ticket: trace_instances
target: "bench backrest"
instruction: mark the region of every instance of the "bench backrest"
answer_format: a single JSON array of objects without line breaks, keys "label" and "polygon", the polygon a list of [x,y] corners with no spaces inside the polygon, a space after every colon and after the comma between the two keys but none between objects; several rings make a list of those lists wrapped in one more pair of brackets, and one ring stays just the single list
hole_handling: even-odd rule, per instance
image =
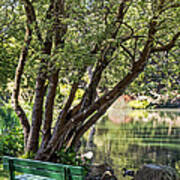
[{"label": "bench backrest", "polygon": [[8,170],[10,173],[10,178],[11,180],[15,180],[15,171],[18,172],[29,174],[38,175],[40,176],[47,177],[58,180],[83,180],[84,178],[84,168],[79,166],[75,166],[60,164],[53,163],[47,162],[37,161],[39,160],[22,159],[6,156],[4,156],[3,159],[3,166],[4,170]]}]

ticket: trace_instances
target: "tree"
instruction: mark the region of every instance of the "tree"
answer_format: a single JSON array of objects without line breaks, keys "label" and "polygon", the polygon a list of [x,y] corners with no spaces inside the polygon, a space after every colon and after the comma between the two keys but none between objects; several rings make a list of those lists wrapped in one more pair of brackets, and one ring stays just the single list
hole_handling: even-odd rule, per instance
[{"label": "tree", "polygon": [[[146,65],[153,57],[159,53],[170,51],[177,46],[177,42],[180,34],[178,27],[179,19],[179,13],[178,9],[180,5],[177,0],[171,1],[158,0],[148,1],[140,0],[136,1],[130,0],[88,1],[56,0],[38,1],[23,0],[19,1],[10,1],[7,6],[7,1],[3,1],[2,12],[8,12],[9,8],[3,7],[14,7],[13,16],[17,15],[20,19],[13,25],[9,24],[12,29],[20,26],[20,35],[24,34],[24,39],[18,36],[15,30],[11,35],[8,31],[9,27],[0,32],[10,35],[2,43],[8,42],[12,37],[15,39],[13,44],[17,49],[21,43],[21,48],[15,75],[15,80],[12,98],[15,111],[18,116],[23,128],[24,136],[25,151],[29,153],[35,153],[35,159],[46,160],[51,160],[56,151],[64,147],[69,148],[78,146],[79,141],[82,136],[106,111],[109,107],[145,69]],[[33,101],[32,118],[30,122],[21,104],[20,95],[20,90],[22,86],[24,77],[30,77],[31,81],[26,84],[35,90],[33,93],[34,97]],[[97,97],[97,88],[100,87],[104,80],[109,81],[109,78],[105,76],[107,71],[112,73],[115,80],[109,89],[102,92],[101,96]],[[63,85],[67,85],[69,92],[68,96],[62,101],[59,94],[59,89]],[[81,87],[83,93],[78,102],[73,101]],[[60,113],[56,116],[55,108],[59,108]]]}]

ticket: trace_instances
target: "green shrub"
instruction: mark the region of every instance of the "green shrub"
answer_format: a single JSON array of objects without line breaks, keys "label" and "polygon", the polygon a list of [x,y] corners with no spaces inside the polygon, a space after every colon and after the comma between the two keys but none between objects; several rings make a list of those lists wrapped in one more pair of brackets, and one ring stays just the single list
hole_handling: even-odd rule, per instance
[{"label": "green shrub", "polygon": [[19,120],[14,111],[9,104],[2,104],[0,107],[0,156],[6,155],[13,156],[17,156],[22,153],[23,153],[24,147],[24,139],[22,130],[20,127],[20,125]]},{"label": "green shrub", "polygon": [[56,151],[57,158],[57,162],[59,163],[71,165],[81,165],[82,163],[81,159],[77,157],[77,153],[72,149],[69,149],[68,152],[64,149],[66,148],[64,148],[62,149],[57,152]]},{"label": "green shrub", "polygon": [[0,156],[6,155],[13,156],[17,156],[23,153],[24,147],[24,139],[22,130],[19,128],[15,128],[10,131],[8,131],[3,133],[3,134],[0,135]]},{"label": "green shrub", "polygon": [[0,134],[3,134],[3,132],[6,132],[16,127],[20,126],[19,120],[18,119],[14,111],[10,106],[11,105],[5,104],[7,105],[0,106]]}]

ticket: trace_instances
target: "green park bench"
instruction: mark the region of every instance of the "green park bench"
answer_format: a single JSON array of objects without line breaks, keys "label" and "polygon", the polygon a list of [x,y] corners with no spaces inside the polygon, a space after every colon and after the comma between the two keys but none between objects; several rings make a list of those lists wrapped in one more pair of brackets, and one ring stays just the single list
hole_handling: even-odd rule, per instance
[{"label": "green park bench", "polygon": [[78,166],[74,166],[61,164],[56,163],[44,162],[36,160],[26,159],[22,159],[6,156],[4,156],[3,159],[3,166],[4,170],[9,171],[9,174],[10,180],[16,180],[17,178],[17,176],[15,176],[15,172],[23,173],[28,174],[36,175],[50,178],[54,180],[83,180],[85,176],[85,172],[83,167]]}]

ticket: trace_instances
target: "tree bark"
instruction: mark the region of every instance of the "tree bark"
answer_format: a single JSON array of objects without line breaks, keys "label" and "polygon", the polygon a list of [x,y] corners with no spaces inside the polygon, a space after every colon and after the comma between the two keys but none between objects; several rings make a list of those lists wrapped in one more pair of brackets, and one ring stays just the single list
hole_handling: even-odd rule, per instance
[{"label": "tree bark", "polygon": [[[39,142],[39,134],[42,123],[43,111],[43,107],[44,99],[46,88],[45,84],[47,77],[47,63],[45,59],[42,59],[41,62],[39,71],[37,76],[36,83],[35,97],[33,109],[32,114],[32,123],[30,133],[28,139],[27,148],[27,152],[35,152],[38,150]],[[53,32],[53,26],[52,29],[47,31],[46,36],[45,42],[43,44],[42,53],[48,55],[52,54],[51,53]],[[54,12],[54,5],[55,1],[53,0],[51,0],[50,3],[49,7],[47,11],[46,18],[50,20],[51,19],[52,19]]]},{"label": "tree bark", "polygon": [[[42,69],[40,69],[36,82],[36,93],[32,116],[32,126],[29,137],[27,146],[28,152],[32,151],[33,152],[37,152],[39,143],[39,134],[42,122],[43,109],[43,105],[45,93],[45,82],[47,77],[47,73],[46,69],[47,67],[47,63],[43,58],[42,63]],[[56,0],[58,1],[51,0],[51,3],[47,14],[49,19],[53,18],[53,14],[56,18],[51,20],[53,20],[53,25],[51,30],[47,36],[46,43],[45,41],[43,53],[49,55],[51,54],[52,44],[54,34],[55,36],[54,40],[55,46],[55,48],[59,48],[57,47],[62,44],[63,46],[64,41],[62,38],[66,31],[66,26],[65,26],[61,23],[60,19],[64,14],[64,0]]]},{"label": "tree bark", "polygon": [[75,82],[72,86],[70,94],[68,99],[63,109],[59,115],[58,118],[57,122],[56,127],[60,126],[60,127],[64,125],[66,123],[67,117],[68,112],[72,104],[75,97],[75,95],[78,89],[78,83]]},{"label": "tree bark", "polygon": [[28,140],[27,147],[27,151],[30,152],[36,152],[38,148],[39,142],[39,138],[40,128],[42,123],[43,107],[44,97],[45,93],[45,89],[46,89],[44,85],[45,83],[45,79],[40,77],[42,76],[40,75],[39,74],[37,79],[36,86],[36,93],[34,105],[33,110],[32,121],[31,128]]},{"label": "tree bark", "polygon": [[[27,152],[31,152],[29,151],[35,152],[37,151],[39,143],[39,136],[40,128],[42,123],[43,111],[43,107],[44,99],[46,88],[45,84],[47,76],[47,64],[46,60],[42,59],[41,66],[37,76],[36,83],[35,97],[33,109],[32,114],[32,123],[30,133],[28,139],[27,148]],[[44,44],[44,48],[42,51],[42,53],[49,55],[51,54],[52,42],[52,35],[48,33],[47,34],[46,41]]]},{"label": "tree bark", "polygon": [[20,105],[19,104],[19,98],[20,88],[21,80],[24,69],[25,64],[28,53],[29,46],[32,38],[32,31],[28,24],[26,28],[26,32],[24,42],[25,45],[22,48],[21,54],[19,60],[17,68],[16,67],[15,81],[12,98],[13,100],[14,108],[16,113],[19,118],[23,128],[24,134],[24,145],[26,149],[27,141],[30,129],[30,125],[26,115],[24,111]]},{"label": "tree bark", "polygon": [[[34,8],[30,2],[29,0],[25,0],[21,1],[23,2],[25,9],[27,20],[26,31],[24,40],[24,44],[20,55],[18,65],[16,69],[15,80],[15,84],[14,86],[12,98],[13,98],[14,108],[16,113],[19,118],[23,128],[24,134],[24,142],[25,150],[27,146],[27,142],[30,130],[30,125],[26,115],[23,109],[19,104],[19,96],[21,80],[24,69],[25,64],[28,53],[29,48],[32,38],[32,29],[31,25],[35,22],[36,24],[36,17],[35,13]],[[39,37],[41,37],[40,32],[39,34],[37,23],[36,25],[36,29],[38,33]]]},{"label": "tree bark", "polygon": [[47,144],[51,136],[51,129],[53,118],[54,99],[55,99],[57,85],[58,83],[58,77],[59,71],[58,71],[52,75],[49,80],[49,85],[46,99],[45,110],[45,118],[43,124],[43,128],[42,130],[43,134],[42,139],[41,148],[44,148]]}]

